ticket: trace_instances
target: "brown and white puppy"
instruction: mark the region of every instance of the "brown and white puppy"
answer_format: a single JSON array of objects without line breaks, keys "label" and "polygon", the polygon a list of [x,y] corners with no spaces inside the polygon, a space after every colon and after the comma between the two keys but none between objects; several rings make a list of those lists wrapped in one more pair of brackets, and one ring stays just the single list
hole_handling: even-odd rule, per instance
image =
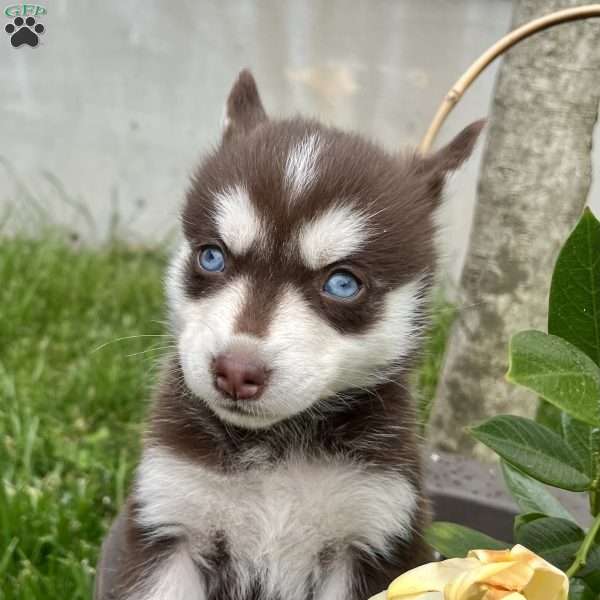
[{"label": "brown and white puppy", "polygon": [[244,70],[229,95],[222,143],[205,159],[193,179],[182,216],[184,242],[171,263],[167,278],[167,297],[178,350],[160,385],[145,446],[126,511],[127,539],[114,597],[125,600],[360,600],[385,588],[391,578],[429,558],[421,533],[427,518],[427,504],[422,488],[414,412],[407,389],[407,373],[418,351],[435,264],[435,216],[446,175],[469,156],[483,123],[472,124],[444,149],[426,158],[416,154],[392,155],[364,139],[306,119],[268,120],[251,74]]}]

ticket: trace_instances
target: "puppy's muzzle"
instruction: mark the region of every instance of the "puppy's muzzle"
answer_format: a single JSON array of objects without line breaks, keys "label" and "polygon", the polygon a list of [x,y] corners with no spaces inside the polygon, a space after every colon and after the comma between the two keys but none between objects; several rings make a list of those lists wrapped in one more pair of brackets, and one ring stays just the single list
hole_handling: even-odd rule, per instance
[{"label": "puppy's muzzle", "polygon": [[234,400],[255,400],[259,398],[266,384],[267,378],[267,370],[265,364],[258,358],[241,349],[218,354],[213,361],[214,384],[217,390]]}]

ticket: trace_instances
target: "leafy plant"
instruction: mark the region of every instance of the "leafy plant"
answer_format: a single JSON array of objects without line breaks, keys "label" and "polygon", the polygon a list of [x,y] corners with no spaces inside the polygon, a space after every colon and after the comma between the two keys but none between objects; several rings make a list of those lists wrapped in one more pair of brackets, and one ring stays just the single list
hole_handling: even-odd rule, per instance
[{"label": "leafy plant", "polygon": [[[521,511],[514,523],[514,539],[567,573],[571,581],[570,598],[582,600],[600,598],[600,223],[588,208],[561,250],[553,273],[549,302],[548,334],[538,331],[525,331],[515,334],[510,343],[508,380],[536,392],[547,408],[543,411],[558,426],[551,428],[530,419],[508,415],[495,416],[471,428],[471,435],[500,455],[505,482]],[[508,543],[492,539],[478,532],[450,523],[434,523],[425,535],[429,543],[446,557],[464,556],[466,550],[475,547],[489,549],[508,547]],[[588,494],[592,524],[585,530],[550,492],[548,486]]]}]

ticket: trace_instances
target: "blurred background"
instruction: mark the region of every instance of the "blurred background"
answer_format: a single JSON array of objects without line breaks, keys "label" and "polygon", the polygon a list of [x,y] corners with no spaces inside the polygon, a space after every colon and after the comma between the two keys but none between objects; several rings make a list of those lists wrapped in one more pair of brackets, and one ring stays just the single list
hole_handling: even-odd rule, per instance
[{"label": "blurred background", "polygon": [[[5,38],[1,46],[0,147],[0,208],[11,228],[29,226],[41,216],[75,229],[87,241],[101,241],[117,227],[119,235],[134,241],[155,242],[172,236],[189,175],[204,151],[218,142],[225,97],[239,69],[248,66],[254,71],[267,111],[273,116],[312,115],[339,127],[359,131],[393,149],[418,144],[444,95],[468,64],[509,29],[511,14],[510,0],[320,0],[283,2],[279,0],[193,1],[121,1],[57,0],[45,4],[48,14],[39,20],[47,27],[38,47],[12,47]],[[444,219],[448,227],[449,273],[457,279],[464,255],[475,195],[479,154],[454,178]],[[496,66],[486,72],[458,106],[440,134],[441,144],[470,122],[488,114]]]},{"label": "blurred background", "polygon": [[[418,145],[445,93],[473,61],[512,27],[558,8],[583,4],[577,0],[397,0],[129,0],[53,0],[38,3],[46,11],[35,19],[45,27],[36,47],[11,45],[14,3],[0,3],[0,258],[0,600],[90,599],[100,542],[126,495],[160,358],[173,350],[173,340],[165,331],[162,280],[167,257],[177,235],[178,215],[190,175],[204,153],[219,141],[225,99],[239,70],[248,66],[256,77],[266,110],[273,117],[303,113],[341,128],[355,130],[393,150]],[[532,415],[537,404],[505,384],[508,339],[513,332],[530,327],[545,328],[548,286],[556,255],[587,201],[599,213],[597,112],[600,95],[600,24],[568,24],[524,42],[484,72],[451,114],[435,144],[441,145],[472,121],[489,115],[489,126],[472,159],[451,180],[441,218],[446,259],[433,309],[433,324],[414,386],[423,428],[432,414],[427,440],[436,447],[472,455],[479,452],[463,432],[465,424],[501,411]]]}]

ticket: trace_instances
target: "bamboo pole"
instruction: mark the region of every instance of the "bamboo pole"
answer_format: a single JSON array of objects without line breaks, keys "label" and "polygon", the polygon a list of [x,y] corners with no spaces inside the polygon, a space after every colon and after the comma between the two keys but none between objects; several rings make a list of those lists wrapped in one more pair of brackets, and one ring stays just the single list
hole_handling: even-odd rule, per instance
[{"label": "bamboo pole", "polygon": [[522,40],[538,32],[562,23],[594,17],[600,17],[600,4],[593,4],[561,10],[531,21],[512,31],[502,38],[481,55],[455,83],[442,101],[428,129],[419,146],[419,150],[423,155],[430,150],[441,127],[449,114],[470,86],[487,66],[507,50]]}]

